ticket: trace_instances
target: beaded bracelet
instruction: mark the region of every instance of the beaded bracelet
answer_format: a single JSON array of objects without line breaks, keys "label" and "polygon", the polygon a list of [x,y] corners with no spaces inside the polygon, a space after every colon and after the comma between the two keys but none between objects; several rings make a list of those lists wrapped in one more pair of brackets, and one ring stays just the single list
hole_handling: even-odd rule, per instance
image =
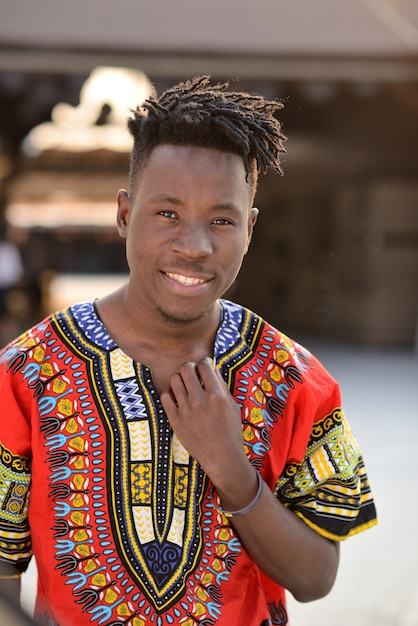
[{"label": "beaded bracelet", "polygon": [[224,511],[221,507],[217,507],[214,503],[213,498],[213,493],[214,487],[211,488],[209,495],[210,502],[217,512],[223,515],[228,518],[244,514],[250,511],[257,503],[261,496],[263,488],[263,480],[259,471],[256,470],[258,482],[258,489],[256,494],[253,500],[245,507],[236,511]]}]

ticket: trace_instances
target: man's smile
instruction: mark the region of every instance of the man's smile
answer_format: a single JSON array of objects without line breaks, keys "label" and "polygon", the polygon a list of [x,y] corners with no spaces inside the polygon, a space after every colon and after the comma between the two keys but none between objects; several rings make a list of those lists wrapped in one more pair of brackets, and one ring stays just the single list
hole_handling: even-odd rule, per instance
[{"label": "man's smile", "polygon": [[168,272],[164,272],[165,275],[172,280],[177,282],[185,286],[195,286],[202,285],[210,281],[210,279],[182,275],[182,274]]}]

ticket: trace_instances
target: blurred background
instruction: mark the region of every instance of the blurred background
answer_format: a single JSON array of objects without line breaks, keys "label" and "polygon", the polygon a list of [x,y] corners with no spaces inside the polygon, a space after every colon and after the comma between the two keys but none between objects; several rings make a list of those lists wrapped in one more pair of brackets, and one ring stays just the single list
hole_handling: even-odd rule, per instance
[{"label": "blurred background", "polygon": [[254,310],[317,352],[341,383],[352,423],[363,447],[383,517],[379,527],[346,545],[339,584],[328,600],[294,609],[293,625],[417,626],[418,606],[410,604],[418,579],[416,534],[410,522],[416,514],[417,427],[418,195],[418,5],[416,0],[251,0],[101,1],[3,0],[0,19],[0,346],[50,312],[76,300],[96,297],[120,284],[126,277],[124,246],[115,229],[116,191],[127,186],[130,140],[125,126],[129,111],[146,98],[153,84],[157,92],[197,74],[210,73],[214,81],[233,80],[231,87],[282,99],[285,106],[280,115],[288,140],[283,178],[270,174],[261,178],[256,202],[261,212],[245,267],[229,296]]}]

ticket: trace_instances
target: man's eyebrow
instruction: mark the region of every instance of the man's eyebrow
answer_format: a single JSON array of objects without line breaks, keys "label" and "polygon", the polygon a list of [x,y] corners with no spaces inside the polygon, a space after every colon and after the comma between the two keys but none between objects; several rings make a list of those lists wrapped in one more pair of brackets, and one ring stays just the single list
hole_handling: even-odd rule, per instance
[{"label": "man's eyebrow", "polygon": [[237,205],[233,203],[227,203],[220,203],[216,204],[213,206],[213,210],[224,210],[234,212],[241,212],[241,208]]},{"label": "man's eyebrow", "polygon": [[[162,203],[166,203],[171,204],[174,206],[184,206],[185,202],[178,198],[169,194],[164,194],[164,193],[151,198],[150,197],[150,202],[155,204]],[[237,204],[228,202],[219,202],[221,203],[214,204],[211,208],[212,211],[228,211],[232,213],[241,213],[241,208]]]},{"label": "man's eyebrow", "polygon": [[162,194],[151,198],[150,201],[153,203],[167,203],[179,206],[184,204],[184,202],[178,198],[175,197],[168,194]]}]

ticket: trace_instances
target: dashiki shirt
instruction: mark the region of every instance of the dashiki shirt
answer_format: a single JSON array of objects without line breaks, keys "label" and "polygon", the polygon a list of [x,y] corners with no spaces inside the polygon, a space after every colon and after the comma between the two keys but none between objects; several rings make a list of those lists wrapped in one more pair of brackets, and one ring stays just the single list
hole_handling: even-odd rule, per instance
[{"label": "dashiki shirt", "polygon": [[[248,555],[229,520],[215,508],[220,502],[210,497],[211,482],[174,436],[162,407],[149,368],[132,360],[115,344],[99,318],[93,302],[77,304],[44,320],[0,352],[0,558],[25,571],[32,554],[36,556],[39,578],[35,616],[42,624],[65,626],[181,626],[264,626],[287,623],[285,591],[261,572]],[[337,541],[370,527],[377,519],[360,450],[343,415],[338,384],[308,351],[285,336],[253,313],[224,299],[214,352],[216,362],[242,412],[243,442],[247,456],[280,501],[320,534]]]}]

